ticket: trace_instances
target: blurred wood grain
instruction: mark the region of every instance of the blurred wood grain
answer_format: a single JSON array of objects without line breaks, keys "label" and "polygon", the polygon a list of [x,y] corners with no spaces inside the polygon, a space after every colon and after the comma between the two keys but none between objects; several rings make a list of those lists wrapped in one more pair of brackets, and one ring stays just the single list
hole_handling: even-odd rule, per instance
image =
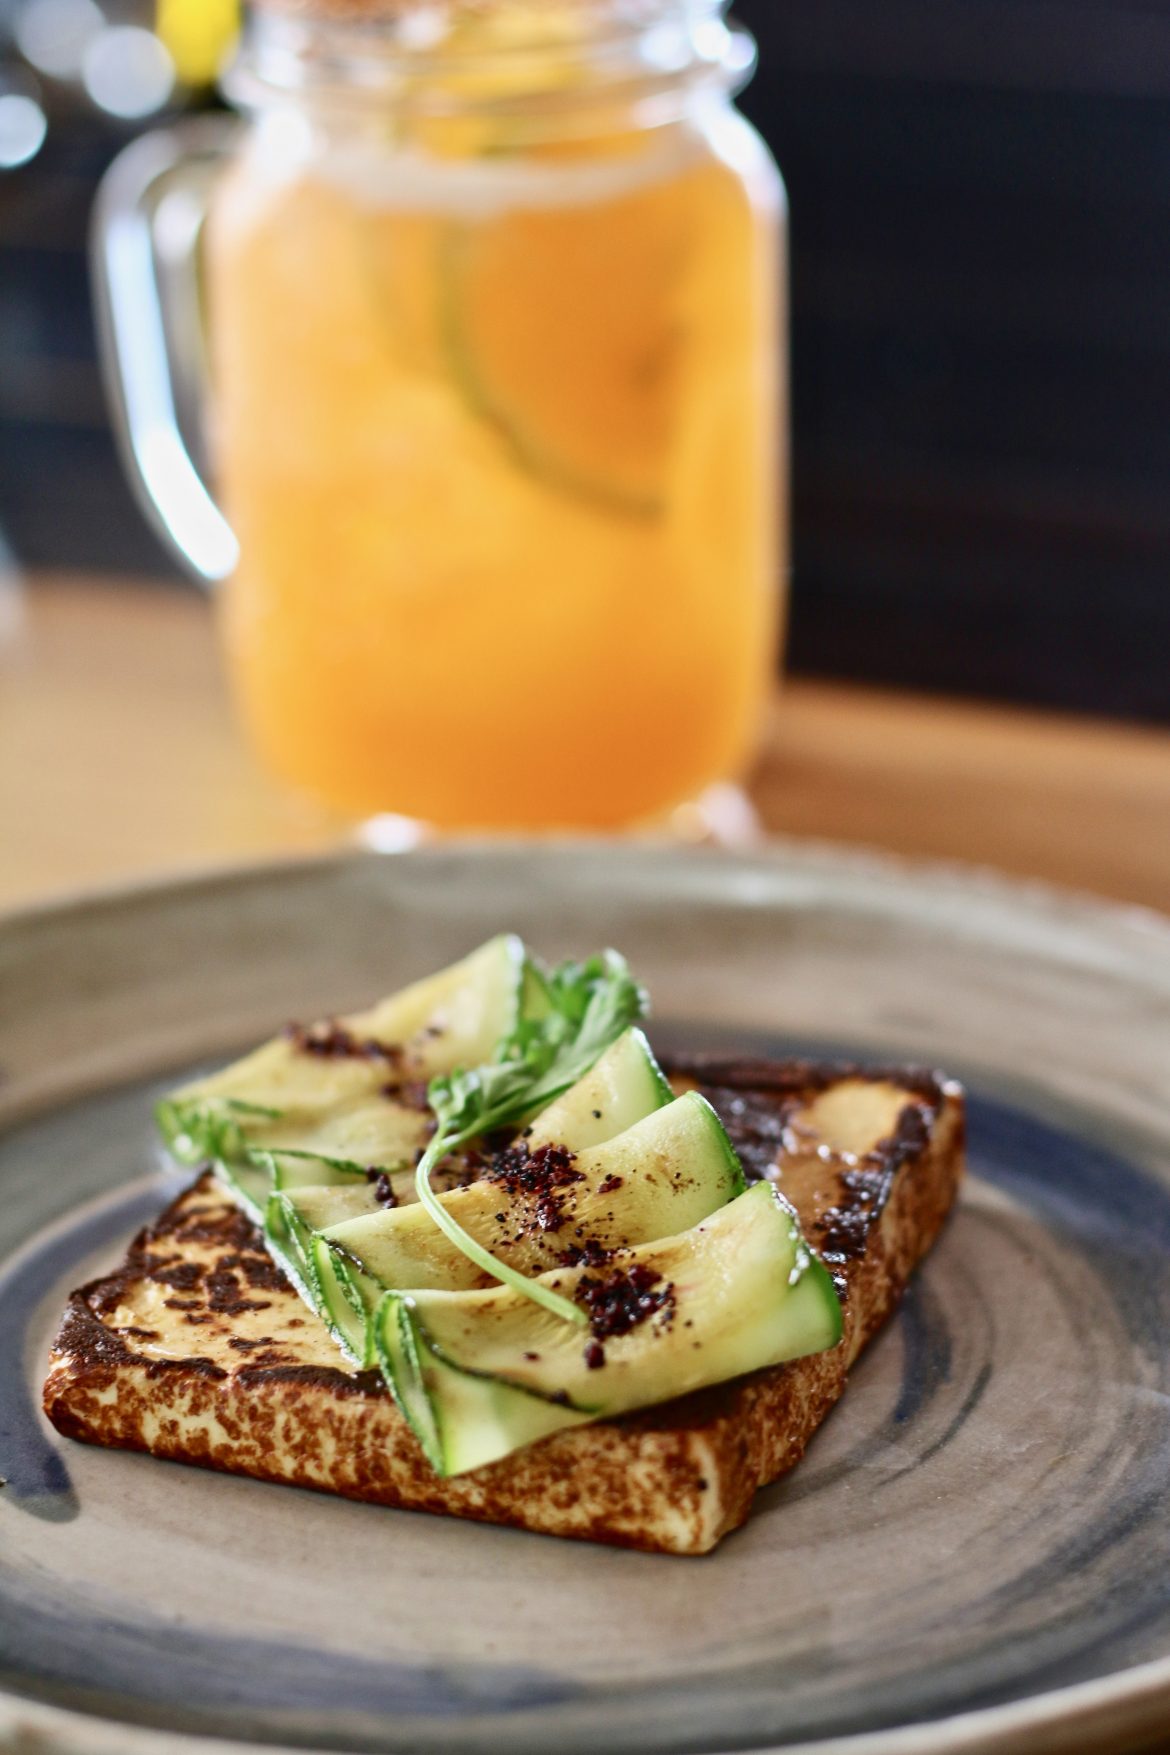
[{"label": "blurred wood grain", "polygon": [[[93,885],[236,861],[305,854],[343,843],[348,827],[274,784],[253,765],[235,730],[220,675],[210,610],[196,593],[73,576],[42,579],[0,598],[0,906],[15,905]],[[1170,907],[1170,734],[1095,721],[800,681],[789,685],[771,710],[751,789],[767,830],[995,866],[1141,904]]]}]

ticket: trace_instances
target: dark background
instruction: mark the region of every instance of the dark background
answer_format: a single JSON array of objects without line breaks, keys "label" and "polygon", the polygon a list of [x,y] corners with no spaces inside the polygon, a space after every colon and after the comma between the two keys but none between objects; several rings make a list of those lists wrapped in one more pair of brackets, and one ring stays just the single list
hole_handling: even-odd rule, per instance
[{"label": "dark background", "polygon": [[[790,665],[810,673],[1170,720],[1170,4],[1114,0],[740,0],[735,11],[761,42],[761,69],[742,106],[772,142],[791,198],[795,460],[795,580]],[[93,180],[126,134],[78,106],[54,120],[45,148],[26,169],[0,174],[0,532],[24,564],[175,576],[132,503],[113,456],[93,356],[83,245]]]}]

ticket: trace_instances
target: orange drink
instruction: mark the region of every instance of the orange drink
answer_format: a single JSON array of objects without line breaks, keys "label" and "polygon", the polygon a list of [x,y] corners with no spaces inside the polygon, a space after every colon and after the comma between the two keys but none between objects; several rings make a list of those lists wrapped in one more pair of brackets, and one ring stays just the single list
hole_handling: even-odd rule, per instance
[{"label": "orange drink", "polygon": [[444,826],[613,827],[649,817],[736,773],[748,754],[778,642],[781,464],[777,441],[777,244],[783,190],[764,148],[720,92],[650,128],[602,105],[605,121],[558,135],[545,104],[531,126],[533,65],[565,103],[565,51],[549,62],[526,60],[523,103],[511,92],[393,133],[291,125],[287,113],[259,129],[221,181],[212,208],[208,255],[219,481],[241,553],[222,611],[234,686],[259,749],[277,771],[347,812],[393,811]]}]

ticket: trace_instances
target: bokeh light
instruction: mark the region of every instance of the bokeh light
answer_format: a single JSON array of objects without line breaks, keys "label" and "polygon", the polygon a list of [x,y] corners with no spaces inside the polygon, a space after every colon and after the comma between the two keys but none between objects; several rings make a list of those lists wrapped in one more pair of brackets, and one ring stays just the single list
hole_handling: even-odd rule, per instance
[{"label": "bokeh light", "polygon": [[34,97],[22,92],[0,92],[0,169],[12,169],[28,162],[36,155],[44,141],[47,129],[45,113]]},{"label": "bokeh light", "polygon": [[17,46],[30,64],[51,77],[64,80],[79,79],[87,50],[104,28],[105,20],[94,0],[27,0],[17,13],[14,30]]},{"label": "bokeh light", "polygon": [[112,115],[125,119],[137,119],[150,115],[164,106],[173,91],[175,80],[174,62],[166,48],[152,32],[136,26],[120,26],[105,30],[90,43],[83,58],[82,75],[85,88],[94,104]]}]

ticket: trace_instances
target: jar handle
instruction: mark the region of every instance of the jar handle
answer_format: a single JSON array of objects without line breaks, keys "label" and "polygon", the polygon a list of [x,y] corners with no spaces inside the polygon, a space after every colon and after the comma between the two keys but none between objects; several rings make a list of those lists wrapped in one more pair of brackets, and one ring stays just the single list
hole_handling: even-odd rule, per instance
[{"label": "jar handle", "polygon": [[155,531],[197,581],[209,588],[232,573],[238,558],[238,541],[205,482],[208,373],[206,333],[198,263],[200,240],[212,178],[236,140],[239,124],[227,118],[196,118],[138,138],[118,155],[104,176],[95,202],[92,238],[92,266],[100,357],[114,431],[131,486]]}]

